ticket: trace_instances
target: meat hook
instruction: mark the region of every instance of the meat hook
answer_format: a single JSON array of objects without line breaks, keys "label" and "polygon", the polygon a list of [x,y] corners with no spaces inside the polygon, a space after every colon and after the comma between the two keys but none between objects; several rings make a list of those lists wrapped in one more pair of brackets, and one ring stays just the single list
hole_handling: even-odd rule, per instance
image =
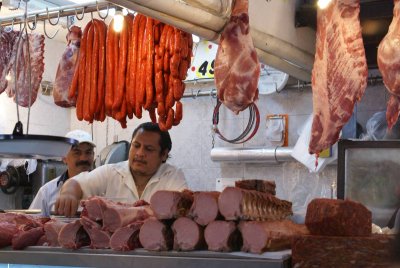
[{"label": "meat hook", "polygon": [[48,20],[50,24],[54,26],[58,24],[59,23],[60,15],[60,11],[57,12],[57,20],[54,24],[50,19],[49,13],[48,8],[49,7],[46,7],[47,15]]},{"label": "meat hook", "polygon": [[90,12],[91,16],[91,20],[93,23],[93,12]]},{"label": "meat hook", "polygon": [[108,17],[109,11],[109,4],[107,4],[107,12],[105,16],[104,17],[102,16],[101,15],[98,4],[98,1],[96,0],[96,5],[98,16],[99,17],[104,20]]},{"label": "meat hook", "polygon": [[37,15],[35,15],[34,18],[34,22],[32,24],[32,28],[29,24],[29,22],[27,19],[26,23],[28,28],[32,31],[36,29],[37,25]]},{"label": "meat hook", "polygon": [[76,7],[75,10],[75,16],[78,20],[82,20],[84,18],[85,8],[86,7],[82,7],[82,10],[81,17],[78,16],[78,13]]},{"label": "meat hook", "polygon": [[46,31],[46,20],[44,20],[43,23],[43,28],[45,36],[50,39],[54,39],[57,34],[59,31],[59,29],[57,29],[57,31],[51,36],[48,35]]},{"label": "meat hook", "polygon": [[71,32],[70,27],[73,25],[71,24],[70,26],[70,16],[67,16],[67,29],[69,33]]},{"label": "meat hook", "polygon": [[5,27],[4,30],[6,33],[9,33],[13,31],[15,18],[13,18],[11,23],[11,27],[8,27],[10,30],[7,30],[7,27]]}]

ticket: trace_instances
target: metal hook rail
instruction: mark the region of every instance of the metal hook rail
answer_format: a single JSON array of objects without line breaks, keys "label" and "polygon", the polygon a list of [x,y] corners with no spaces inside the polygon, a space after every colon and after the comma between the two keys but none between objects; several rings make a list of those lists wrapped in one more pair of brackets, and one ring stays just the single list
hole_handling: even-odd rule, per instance
[{"label": "metal hook rail", "polygon": [[[59,17],[76,16],[78,20],[83,19],[84,13],[97,12],[99,15],[101,10],[107,10],[107,16],[98,16],[104,20],[108,15],[108,11],[110,7],[110,3],[100,0],[102,1],[93,1],[83,4],[78,4],[70,5],[54,8],[47,8],[43,10],[35,11],[28,13],[25,18],[23,13],[16,15],[2,17],[0,20],[0,28],[6,26],[12,26],[12,29],[15,24],[29,22],[33,22],[35,26],[38,21],[42,21],[49,20],[50,24],[55,26],[59,21]],[[56,23],[50,21],[52,18],[57,19]],[[78,9],[82,9],[82,13],[78,14]],[[31,30],[36,28],[36,26],[29,27]]]}]

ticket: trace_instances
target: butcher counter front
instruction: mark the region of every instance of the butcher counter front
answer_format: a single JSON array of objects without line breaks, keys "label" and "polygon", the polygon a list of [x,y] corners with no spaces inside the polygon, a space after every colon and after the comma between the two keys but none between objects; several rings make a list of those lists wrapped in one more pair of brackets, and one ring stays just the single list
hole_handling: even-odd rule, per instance
[{"label": "butcher counter front", "polygon": [[235,268],[253,268],[257,267],[270,268],[285,268],[291,266],[291,251],[268,252],[263,254],[253,254],[240,252],[222,253],[207,251],[201,251],[181,252],[175,251],[153,252],[142,249],[138,249],[124,252],[118,252],[111,250],[82,248],[78,250],[71,250],[55,247],[34,246],[18,251],[14,250],[10,247],[0,249],[0,263],[20,264],[66,266],[109,268],[144,267],[148,268],[157,267],[170,268],[183,267],[216,268],[224,267]]}]

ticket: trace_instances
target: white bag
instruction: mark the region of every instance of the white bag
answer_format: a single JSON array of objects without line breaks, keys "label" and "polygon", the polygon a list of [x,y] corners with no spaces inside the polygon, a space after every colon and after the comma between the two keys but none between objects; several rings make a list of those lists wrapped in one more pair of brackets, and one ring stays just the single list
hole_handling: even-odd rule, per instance
[{"label": "white bag", "polygon": [[323,170],[326,165],[336,160],[337,158],[337,142],[332,147],[332,156],[327,158],[323,158],[319,157],[318,160],[318,164],[316,167],[316,158],[315,154],[309,154],[308,149],[311,136],[311,129],[313,118],[313,113],[307,120],[297,141],[294,147],[291,155],[298,161],[304,165],[308,168],[310,172],[314,173],[318,173]]}]

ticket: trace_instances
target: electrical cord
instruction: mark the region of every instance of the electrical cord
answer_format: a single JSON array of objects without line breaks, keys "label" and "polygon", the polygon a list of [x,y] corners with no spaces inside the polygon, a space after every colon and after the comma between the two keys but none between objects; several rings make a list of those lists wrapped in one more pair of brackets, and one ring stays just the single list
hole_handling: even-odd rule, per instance
[{"label": "electrical cord", "polygon": [[[217,98],[217,103],[214,109],[212,121],[213,125],[213,131],[217,134],[219,138],[229,143],[236,144],[240,144],[245,142],[249,140],[254,137],[254,136],[258,130],[260,122],[260,116],[259,111],[255,103],[250,104],[249,109],[249,120],[247,125],[244,131],[237,137],[233,139],[228,139],[222,134],[218,128],[219,118],[219,109],[221,105],[221,103]],[[251,132],[252,128],[254,130]]]}]

